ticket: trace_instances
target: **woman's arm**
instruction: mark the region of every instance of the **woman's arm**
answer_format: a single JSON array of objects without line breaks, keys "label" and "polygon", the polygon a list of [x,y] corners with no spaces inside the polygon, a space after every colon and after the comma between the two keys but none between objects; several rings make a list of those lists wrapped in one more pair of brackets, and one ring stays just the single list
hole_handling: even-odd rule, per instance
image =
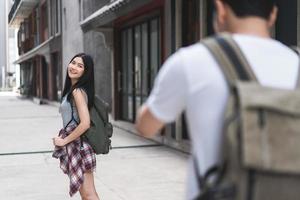
[{"label": "woman's arm", "polygon": [[90,125],[90,117],[88,108],[87,101],[86,102],[87,97],[84,91],[80,89],[76,89],[72,92],[74,99],[75,103],[78,113],[80,121],[79,125],[74,129],[72,133],[67,136],[67,137],[63,139],[60,137],[55,137],[54,140],[54,145],[59,146],[63,146],[73,141],[82,135],[85,131],[89,129]]}]

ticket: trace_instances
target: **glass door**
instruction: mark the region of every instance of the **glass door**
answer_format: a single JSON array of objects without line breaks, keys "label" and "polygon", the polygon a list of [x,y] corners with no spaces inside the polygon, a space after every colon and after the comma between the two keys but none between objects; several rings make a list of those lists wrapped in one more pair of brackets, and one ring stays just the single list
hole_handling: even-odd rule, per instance
[{"label": "glass door", "polygon": [[132,111],[133,105],[133,86],[132,82],[133,78],[133,48],[132,33],[132,29],[127,29],[122,32],[122,68],[121,79],[122,79],[121,83],[122,87],[121,86],[122,102],[122,118],[129,121],[133,121],[133,115]]},{"label": "glass door", "polygon": [[122,93],[121,103],[122,107],[121,112],[122,119],[133,122],[135,120],[137,112],[141,105],[146,101],[151,89],[160,64],[160,38],[159,17],[154,18],[127,28],[121,31],[121,55],[122,60],[121,77],[121,95]]}]

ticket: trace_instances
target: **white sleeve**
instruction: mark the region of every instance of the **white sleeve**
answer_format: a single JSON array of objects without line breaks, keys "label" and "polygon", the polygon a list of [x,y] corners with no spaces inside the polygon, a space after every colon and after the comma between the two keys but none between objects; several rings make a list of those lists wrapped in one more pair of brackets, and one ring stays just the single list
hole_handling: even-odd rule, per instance
[{"label": "white sleeve", "polygon": [[186,103],[187,92],[188,92],[186,77],[184,72],[184,68],[180,51],[171,56],[164,64],[160,70],[155,80],[154,86],[148,99],[147,100],[146,104],[150,110],[153,115],[162,122],[167,123],[174,121],[179,114],[184,110]]}]

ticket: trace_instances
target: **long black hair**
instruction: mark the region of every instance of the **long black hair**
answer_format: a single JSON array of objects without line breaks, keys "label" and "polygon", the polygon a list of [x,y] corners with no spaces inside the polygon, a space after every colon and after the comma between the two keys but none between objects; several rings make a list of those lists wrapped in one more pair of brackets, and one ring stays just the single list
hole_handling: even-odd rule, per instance
[{"label": "long black hair", "polygon": [[255,16],[260,17],[265,19],[269,19],[269,18],[274,6],[276,6],[276,0],[221,0],[230,6],[235,14],[239,17]]},{"label": "long black hair", "polygon": [[94,102],[95,91],[94,84],[94,64],[93,60],[91,56],[84,53],[81,53],[77,54],[71,59],[69,63],[70,63],[77,57],[83,58],[82,59],[84,66],[84,70],[83,74],[76,83],[72,86],[71,82],[71,78],[69,76],[68,71],[68,67],[67,70],[64,87],[63,91],[62,96],[63,97],[68,94],[67,99],[70,103],[71,102],[72,94],[73,90],[77,88],[82,89],[86,92],[88,99],[88,107],[89,109],[93,106]]}]

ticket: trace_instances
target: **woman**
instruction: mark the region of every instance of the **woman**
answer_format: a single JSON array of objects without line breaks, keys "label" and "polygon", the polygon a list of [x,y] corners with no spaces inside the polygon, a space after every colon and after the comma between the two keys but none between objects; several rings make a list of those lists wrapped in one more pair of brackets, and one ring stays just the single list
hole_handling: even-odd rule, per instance
[{"label": "woman", "polygon": [[79,190],[82,200],[99,200],[99,198],[94,185],[94,180],[93,173],[96,168],[96,160],[94,152],[89,144],[82,140],[80,136],[90,127],[90,121],[89,110],[92,106],[94,102],[94,66],[92,58],[89,55],[81,53],[74,56],[68,65],[60,110],[62,116],[64,128],[59,133],[57,137],[53,138],[53,142],[55,146],[55,150],[52,156],[60,159],[60,167],[64,173],[68,175],[70,179],[70,188],[69,193],[71,197]]}]

